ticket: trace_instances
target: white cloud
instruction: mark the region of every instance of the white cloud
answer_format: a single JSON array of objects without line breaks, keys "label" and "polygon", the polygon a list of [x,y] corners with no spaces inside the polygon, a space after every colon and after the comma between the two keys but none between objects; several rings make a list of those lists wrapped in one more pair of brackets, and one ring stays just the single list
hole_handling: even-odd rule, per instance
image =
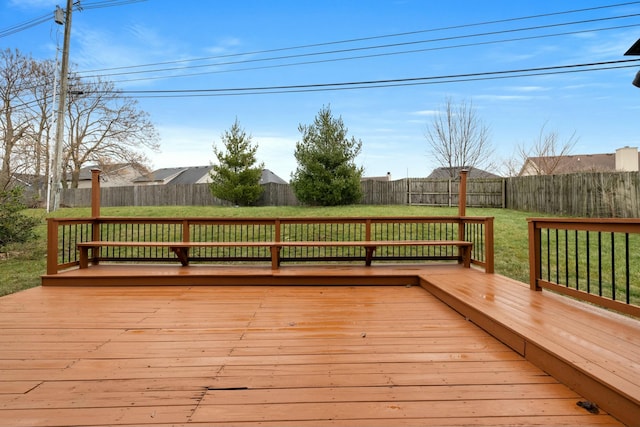
[{"label": "white cloud", "polygon": [[[78,24],[75,29],[74,39],[79,47],[78,51],[71,50],[72,60],[79,65],[80,69],[109,68],[122,67],[164,61],[168,56],[176,60],[184,58],[184,50],[172,39],[147,26],[135,24],[126,27],[126,31],[116,32],[108,30],[101,30]],[[136,76],[126,75],[124,76],[111,76],[113,80],[136,78]]]},{"label": "white cloud", "polygon": [[411,113],[412,115],[425,116],[432,116],[439,115],[440,113],[440,111],[436,110],[418,110],[420,111],[415,111]]},{"label": "white cloud", "polygon": [[533,96],[515,95],[479,95],[474,98],[476,99],[488,101],[529,101],[537,98]]},{"label": "white cloud", "polygon": [[219,54],[228,53],[234,48],[238,47],[242,45],[240,39],[233,37],[225,37],[220,39],[219,39],[215,45],[205,48],[205,52],[206,51],[212,54]]},{"label": "white cloud", "polygon": [[53,11],[60,2],[57,0],[10,0],[8,4],[12,7],[18,7],[24,9],[28,9],[39,8],[43,9],[47,8]]},{"label": "white cloud", "polygon": [[513,86],[506,89],[512,90],[518,92],[536,92],[547,91],[551,89],[549,87],[537,86]]}]

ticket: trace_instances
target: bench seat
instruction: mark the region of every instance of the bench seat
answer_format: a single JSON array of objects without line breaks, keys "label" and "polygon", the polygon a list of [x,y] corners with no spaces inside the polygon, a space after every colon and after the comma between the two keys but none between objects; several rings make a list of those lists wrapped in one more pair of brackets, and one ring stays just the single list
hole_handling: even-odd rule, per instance
[{"label": "bench seat", "polygon": [[280,252],[283,247],[362,247],[366,250],[365,261],[366,266],[371,266],[373,254],[377,247],[410,246],[457,246],[460,250],[462,262],[466,268],[470,267],[472,242],[457,240],[396,240],[374,241],[304,241],[224,242],[140,242],[114,241],[87,241],[76,244],[80,252],[79,263],[79,268],[87,268],[89,263],[89,249],[96,250],[102,247],[168,247],[177,257],[183,266],[187,266],[189,262],[189,249],[195,247],[269,247],[271,252],[272,269],[278,269],[280,265]]}]

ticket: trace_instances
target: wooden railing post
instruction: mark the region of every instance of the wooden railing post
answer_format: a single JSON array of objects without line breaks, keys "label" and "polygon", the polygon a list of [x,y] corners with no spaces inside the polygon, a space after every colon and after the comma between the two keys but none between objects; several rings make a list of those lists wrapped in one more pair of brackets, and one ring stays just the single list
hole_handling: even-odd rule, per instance
[{"label": "wooden railing post", "polygon": [[58,223],[57,219],[53,218],[48,218],[47,229],[47,274],[50,275],[57,274],[58,270]]},{"label": "wooden railing post", "polygon": [[182,222],[182,238],[183,242],[189,242],[190,240],[190,225],[189,220],[185,219]]},{"label": "wooden railing post", "polygon": [[371,226],[372,226],[370,217],[365,220],[365,240],[367,241],[371,241],[371,235],[372,237],[371,230]]},{"label": "wooden railing post", "polygon": [[466,214],[466,191],[467,177],[468,171],[463,169],[460,172],[459,196],[458,205],[459,211],[458,215],[463,218]]},{"label": "wooden railing post", "polygon": [[274,234],[275,234],[274,239],[275,242],[280,242],[281,240],[281,223],[280,219],[275,219]]},{"label": "wooden railing post", "polygon": [[485,229],[485,240],[484,244],[485,248],[485,272],[491,274],[495,273],[494,268],[494,217],[490,217],[485,219],[484,225]]},{"label": "wooden railing post", "polygon": [[101,169],[91,169],[92,179],[91,206],[92,218],[100,218],[100,177]]},{"label": "wooden railing post", "polygon": [[[93,219],[92,224],[92,240],[96,241],[100,240],[100,232],[101,224],[100,226],[101,205],[100,182],[100,178],[101,170],[96,168],[91,170],[91,214]],[[100,248],[94,248],[92,251],[92,263],[98,264],[102,249]]]},{"label": "wooden railing post", "polygon": [[529,251],[530,285],[531,290],[538,291],[543,289],[538,285],[538,281],[541,277],[541,261],[540,257],[541,239],[541,230],[537,226],[535,220],[528,219]]}]

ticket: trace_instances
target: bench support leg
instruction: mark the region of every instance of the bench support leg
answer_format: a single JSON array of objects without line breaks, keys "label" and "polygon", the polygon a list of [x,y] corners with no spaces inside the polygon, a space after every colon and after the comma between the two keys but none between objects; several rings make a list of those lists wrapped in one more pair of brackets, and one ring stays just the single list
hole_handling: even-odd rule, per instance
[{"label": "bench support leg", "polygon": [[175,253],[180,262],[181,262],[182,266],[188,266],[189,264],[189,255],[188,257],[189,248],[185,247],[171,247],[170,249]]},{"label": "bench support leg", "polygon": [[366,266],[370,266],[372,261],[373,253],[375,252],[376,248],[376,246],[365,246],[366,253],[365,264]]},{"label": "bench support leg", "polygon": [[279,269],[280,261],[280,251],[281,247],[279,246],[271,246],[270,248],[271,252],[272,270],[277,270]]},{"label": "bench support leg", "polygon": [[[77,248],[79,252],[79,268],[83,269],[88,268],[90,260],[93,265],[98,265],[100,256],[100,252],[101,246],[78,246]],[[90,249],[92,252],[92,256],[89,260],[89,253]]]},{"label": "bench support leg", "polygon": [[83,269],[88,268],[88,253],[90,248],[83,246],[79,248],[79,268]]},{"label": "bench support leg", "polygon": [[470,268],[471,254],[471,247],[469,246],[461,246],[460,248],[463,261],[463,264],[465,268]]}]

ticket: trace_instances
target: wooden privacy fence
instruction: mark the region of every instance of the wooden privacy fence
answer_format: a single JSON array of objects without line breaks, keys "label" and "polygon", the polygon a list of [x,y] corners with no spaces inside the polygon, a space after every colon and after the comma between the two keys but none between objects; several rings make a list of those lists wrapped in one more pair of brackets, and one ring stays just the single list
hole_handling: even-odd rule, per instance
[{"label": "wooden privacy fence", "polygon": [[[405,180],[407,187],[407,199],[406,203],[410,205],[418,205],[455,207],[459,205],[460,183],[460,179],[421,179],[411,178]],[[504,179],[500,178],[496,179],[466,179],[466,206],[471,207],[496,208],[505,208],[505,202]]]},{"label": "wooden privacy fence", "polygon": [[572,218],[530,218],[529,226],[530,287],[534,290],[548,289],[609,308],[640,317],[640,219],[599,219],[595,220]]},{"label": "wooden privacy fence", "polygon": [[[515,210],[582,217],[640,217],[640,175],[636,172],[619,172],[615,173],[591,173],[487,179],[467,179],[466,205],[471,207],[492,208],[506,208]],[[459,180],[415,178],[407,178],[393,181],[365,181],[361,183],[363,194],[362,205],[403,205],[458,206]],[[122,187],[103,187],[101,197],[102,206],[228,205],[229,203],[215,198],[211,195],[207,184],[185,185],[132,186]],[[288,184],[263,184],[264,191],[256,205],[263,206],[294,206],[300,204]],[[67,189],[63,191],[62,204],[71,207],[86,207],[91,205],[91,189]]]},{"label": "wooden privacy fence", "polygon": [[507,179],[505,184],[506,188],[506,208],[524,211],[581,217],[628,218],[635,218],[640,217],[640,174],[636,172],[617,172],[613,173],[593,172],[557,175],[516,177]]},{"label": "wooden privacy fence", "polygon": [[[371,205],[402,205],[407,204],[458,207],[459,180],[439,180],[408,178],[395,181],[384,181],[366,180],[361,182],[363,197],[360,204]],[[181,185],[163,185],[108,187],[101,187],[101,205],[107,207],[130,206],[161,206],[172,205],[185,206],[230,205],[230,203],[216,198],[211,195],[208,184],[183,184]],[[504,179],[494,179],[492,180],[467,180],[467,206],[480,207],[504,207]],[[256,204],[260,206],[294,206],[300,204],[289,184],[268,183],[262,185],[264,191]],[[91,205],[91,188],[63,190],[62,204],[71,207],[86,207]]]},{"label": "wooden privacy fence", "polygon": [[[377,261],[462,260],[457,245],[447,245],[447,241],[466,241],[472,244],[471,263],[484,267],[487,272],[494,273],[493,217],[463,217],[447,216],[443,217],[361,217],[343,218],[333,217],[311,218],[129,218],[99,217],[78,219],[48,218],[48,249],[47,274],[54,274],[63,269],[81,265],[78,244],[85,242],[274,242],[388,242],[399,241],[398,245],[389,244],[376,248],[372,259]],[[367,255],[362,245],[311,245],[303,247],[282,245],[280,259],[292,262],[315,261],[363,261]],[[189,252],[190,262],[257,262],[270,261],[269,245],[223,245],[211,247],[194,245]],[[168,245],[128,245],[124,244],[105,247],[90,256],[99,261],[138,262],[142,261],[175,262],[177,258]],[[418,241],[442,241],[446,244],[430,246],[419,244]],[[412,245],[406,241],[416,241],[416,245]]]}]

